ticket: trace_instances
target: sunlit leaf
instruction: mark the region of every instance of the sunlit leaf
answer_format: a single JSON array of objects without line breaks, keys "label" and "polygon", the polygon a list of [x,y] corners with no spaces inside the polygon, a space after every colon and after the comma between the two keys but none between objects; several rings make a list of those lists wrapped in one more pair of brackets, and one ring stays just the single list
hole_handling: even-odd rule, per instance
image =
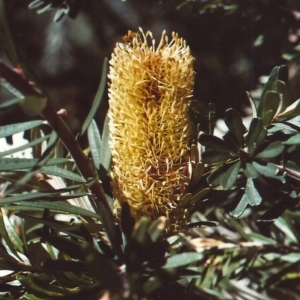
[{"label": "sunlit leaf", "polygon": [[274,164],[270,163],[268,163],[265,165],[263,165],[254,161],[253,160],[252,165],[261,175],[268,177],[275,177],[275,179],[278,172],[278,166]]},{"label": "sunlit leaf", "polygon": [[286,141],[281,144],[285,145],[289,145],[287,146],[296,145],[300,145],[300,133],[296,133],[298,134],[294,135],[291,137]]},{"label": "sunlit leaf", "polygon": [[101,161],[101,159],[100,161],[102,147],[101,142],[101,138],[98,127],[95,121],[93,120],[92,120],[88,128],[88,136],[89,144],[95,167],[99,170],[100,169]]},{"label": "sunlit leaf", "polygon": [[247,199],[250,205],[253,206],[259,205],[261,203],[262,199],[254,184],[254,182],[252,178],[248,178],[247,181],[245,191],[245,193],[247,197]]},{"label": "sunlit leaf", "polygon": [[263,101],[263,105],[261,113],[259,116],[262,120],[264,126],[268,125],[273,119],[275,117],[278,110],[280,106],[280,97],[278,93],[274,91],[267,91],[262,101]]},{"label": "sunlit leaf", "polygon": [[257,158],[273,158],[279,155],[283,152],[284,147],[281,141],[276,141],[271,143],[266,147],[263,150],[254,156]]},{"label": "sunlit leaf", "polygon": [[300,115],[300,99],[299,99],[293,103],[289,106],[281,113],[280,112],[279,117],[295,117]]},{"label": "sunlit leaf", "polygon": [[[6,158],[6,157],[0,159],[0,171],[9,171],[25,169],[30,169],[36,166],[40,159],[15,158]],[[69,161],[69,159],[62,158],[59,158],[55,159],[49,159],[46,163],[45,161],[45,166],[50,166],[65,163]]]},{"label": "sunlit leaf", "polygon": [[0,126],[0,138],[6,137],[12,135],[16,133],[22,132],[29,129],[39,126],[44,123],[42,122],[44,121],[38,120],[34,121],[32,121],[21,123],[11,124],[13,125]]},{"label": "sunlit leaf", "polygon": [[191,252],[185,252],[187,253],[183,253],[177,254],[167,257],[167,261],[165,265],[162,267],[165,269],[176,268],[191,264],[192,263],[199,261],[203,258],[203,255],[199,253]]},{"label": "sunlit leaf", "polygon": [[16,249],[21,253],[23,253],[24,249],[23,248],[23,243],[16,231],[14,227],[11,223],[5,212],[5,211],[1,206],[2,215],[6,230],[10,240]]},{"label": "sunlit leaf", "polygon": [[[14,245],[10,238],[10,237],[5,225],[4,216],[1,209],[0,214],[0,233],[2,237],[5,241],[10,250],[17,258],[21,259],[18,254],[17,251],[17,250]],[[1,252],[0,255],[1,257]]]},{"label": "sunlit leaf", "polygon": [[230,212],[230,216],[231,215],[236,218],[240,217],[243,213],[248,205],[249,204],[248,199],[246,194],[244,194],[241,199],[237,206],[234,210]]},{"label": "sunlit leaf", "polygon": [[110,138],[109,125],[108,126],[109,118],[107,114],[103,127],[102,140],[102,147],[100,155],[100,161],[105,170],[108,171],[111,163],[111,152],[110,148],[109,143]]},{"label": "sunlit leaf", "polygon": [[56,166],[49,166],[45,167],[41,167],[39,171],[41,173],[56,176],[63,178],[69,179],[78,182],[85,182],[85,181],[81,176],[66,169],[60,168]]},{"label": "sunlit leaf", "polygon": [[255,168],[253,167],[251,163],[246,163],[246,166],[244,170],[244,175],[245,173],[246,177],[251,178],[256,178],[260,175],[259,174]]}]

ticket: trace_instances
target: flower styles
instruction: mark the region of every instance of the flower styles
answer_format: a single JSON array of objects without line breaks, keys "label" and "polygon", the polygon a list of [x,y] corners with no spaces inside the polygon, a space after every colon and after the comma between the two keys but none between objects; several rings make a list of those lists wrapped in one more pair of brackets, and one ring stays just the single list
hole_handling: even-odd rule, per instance
[{"label": "flower styles", "polygon": [[191,123],[188,116],[188,110],[193,90],[194,77],[193,64],[194,58],[190,55],[190,50],[185,41],[173,32],[170,43],[164,31],[157,48],[151,32],[144,33],[140,27],[138,34],[131,31],[123,37],[124,43],[117,43],[110,61],[109,83],[109,126],[111,135],[112,165],[112,185],[117,212],[122,202],[128,202],[135,217],[146,216],[153,220],[161,215],[169,216],[169,211],[176,207],[189,181],[187,166],[189,159],[189,147],[191,131]]}]

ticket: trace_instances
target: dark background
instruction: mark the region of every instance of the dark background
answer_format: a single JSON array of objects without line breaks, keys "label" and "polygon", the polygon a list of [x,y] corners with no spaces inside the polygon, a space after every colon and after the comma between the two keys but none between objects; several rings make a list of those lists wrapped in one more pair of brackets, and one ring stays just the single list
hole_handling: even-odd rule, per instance
[{"label": "dark background", "polygon": [[[248,103],[245,92],[260,88],[259,78],[264,75],[268,75],[274,66],[288,63],[290,68],[290,86],[291,102],[300,97],[298,81],[298,54],[294,55],[290,61],[284,60],[282,56],[293,52],[294,47],[298,45],[299,23],[296,12],[290,7],[284,5],[284,1],[235,1],[239,4],[235,7],[222,7],[203,12],[203,3],[213,1],[197,1],[193,2],[175,1],[101,0],[84,1],[84,5],[74,20],[65,15],[59,22],[53,22],[55,11],[39,14],[34,10],[29,10],[28,5],[31,1],[18,0],[6,2],[7,18],[20,56],[33,71],[39,82],[46,90],[57,109],[64,108],[68,111],[67,121],[73,131],[77,132],[89,110],[99,84],[104,57],[110,57],[116,42],[122,41],[121,37],[129,30],[137,31],[139,26],[145,31],[151,30],[155,38],[159,39],[164,28],[169,34],[174,30],[188,42],[195,60],[196,79],[195,83],[194,98],[201,103],[215,102],[217,109],[217,117],[223,117],[225,109],[234,107],[244,114],[244,108]],[[1,124],[24,121],[28,118],[18,107],[1,114]],[[108,106],[106,98],[96,119],[100,125],[103,120]],[[6,94],[2,93],[2,101],[6,99]]]}]

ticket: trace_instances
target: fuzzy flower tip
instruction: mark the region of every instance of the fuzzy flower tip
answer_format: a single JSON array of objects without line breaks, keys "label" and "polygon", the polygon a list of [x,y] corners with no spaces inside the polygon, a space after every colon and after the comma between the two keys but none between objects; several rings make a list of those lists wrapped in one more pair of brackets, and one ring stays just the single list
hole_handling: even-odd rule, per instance
[{"label": "fuzzy flower tip", "polygon": [[191,123],[188,116],[188,110],[192,94],[195,73],[193,69],[194,58],[190,55],[190,50],[185,41],[173,32],[170,43],[164,31],[157,47],[150,31],[144,33],[140,27],[138,34],[130,31],[123,37],[124,43],[117,43],[110,61],[109,83],[109,110],[112,158],[112,185],[117,211],[119,211],[121,202],[128,202],[135,217],[146,216],[153,220],[161,215],[168,216],[170,211],[178,206],[180,200],[189,181],[188,167],[189,159],[189,145],[191,136]]}]

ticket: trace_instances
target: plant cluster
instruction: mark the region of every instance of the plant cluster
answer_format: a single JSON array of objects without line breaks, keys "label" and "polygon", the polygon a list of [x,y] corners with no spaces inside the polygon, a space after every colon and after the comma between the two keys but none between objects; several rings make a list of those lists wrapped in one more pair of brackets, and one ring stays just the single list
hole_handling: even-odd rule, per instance
[{"label": "plant cluster", "polygon": [[[109,181],[111,160],[109,120],[105,119],[103,131],[99,131],[95,118],[105,91],[107,71],[107,59],[103,64],[102,78],[92,106],[80,132],[75,137],[64,122],[65,111],[56,112],[46,94],[29,79],[24,63],[12,61],[13,68],[0,61],[1,85],[13,95],[12,99],[0,105],[3,114],[13,105],[19,104],[31,115],[40,117],[36,120],[0,127],[0,137],[5,138],[24,131],[29,132],[29,143],[0,152],[0,181],[1,185],[0,214],[0,270],[5,272],[0,279],[0,290],[3,299],[81,299],[88,296],[92,299],[100,299],[104,296],[111,299],[165,299],[181,295],[193,299],[271,299],[282,298],[297,299],[300,292],[299,268],[300,256],[299,213],[296,208],[299,203],[300,160],[298,155],[300,144],[300,99],[290,104],[286,85],[288,78],[286,65],[273,68],[258,104],[248,95],[253,114],[249,129],[244,126],[242,117],[232,107],[225,112],[225,120],[228,130],[222,139],[213,135],[214,119],[214,105],[209,105],[199,118],[191,108],[190,113],[197,122],[198,134],[190,146],[190,162],[185,162],[190,179],[172,214],[150,219],[146,211],[142,217],[133,215],[129,203],[120,201],[118,219],[113,214],[113,191],[103,183]],[[41,7],[72,6],[70,1],[33,1],[32,6]],[[82,150],[78,141],[85,134],[88,140],[88,147]],[[10,43],[7,56],[17,58],[17,52]],[[16,157],[20,152],[31,149],[31,157]],[[8,27],[1,39],[10,40]],[[151,72],[152,88],[155,81]],[[127,159],[123,152],[120,159]]]}]

